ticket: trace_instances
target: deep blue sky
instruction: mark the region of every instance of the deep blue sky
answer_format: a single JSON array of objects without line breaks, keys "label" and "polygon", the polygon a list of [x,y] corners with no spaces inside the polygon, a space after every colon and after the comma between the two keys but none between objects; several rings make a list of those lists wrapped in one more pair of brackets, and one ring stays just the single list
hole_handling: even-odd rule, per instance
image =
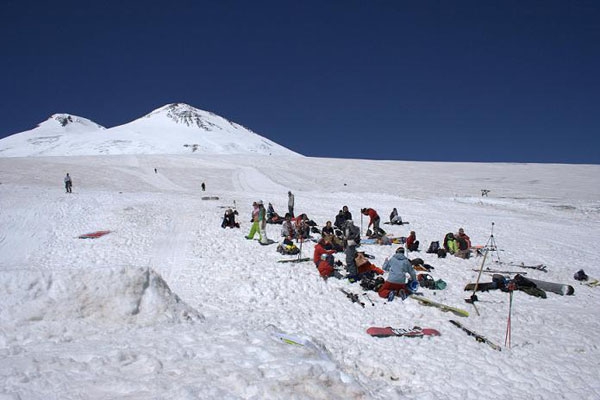
[{"label": "deep blue sky", "polygon": [[446,161],[600,163],[600,1],[509,0],[439,1],[361,0],[241,1],[50,1],[4,0],[0,6],[0,97],[0,137],[31,129],[54,113],[64,112],[86,117],[106,127],[124,124],[168,103],[181,102],[219,114],[304,155],[324,157]]}]

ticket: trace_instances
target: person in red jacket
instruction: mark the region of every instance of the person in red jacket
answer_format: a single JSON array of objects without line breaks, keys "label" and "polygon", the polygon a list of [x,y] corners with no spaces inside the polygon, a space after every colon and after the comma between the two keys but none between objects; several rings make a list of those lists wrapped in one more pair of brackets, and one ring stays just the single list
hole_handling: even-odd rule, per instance
[{"label": "person in red jacket", "polygon": [[380,236],[386,233],[382,231],[380,227],[379,228],[380,222],[380,218],[378,214],[375,209],[369,208],[363,208],[360,212],[364,215],[369,216],[370,220],[367,229],[369,229],[372,225],[373,229],[373,233],[376,235]]},{"label": "person in red jacket", "polygon": [[318,270],[321,277],[325,279],[331,276],[341,277],[336,272],[334,266],[334,259],[333,255],[336,251],[334,250],[329,237],[323,237],[315,246],[314,251],[313,260]]},{"label": "person in red jacket", "polygon": [[419,243],[418,239],[417,241],[416,239],[416,235],[415,231],[411,231],[405,242],[406,248],[409,252],[412,251],[418,251]]},{"label": "person in red jacket", "polygon": [[329,261],[332,266],[334,262],[333,255],[336,252],[332,245],[330,237],[324,236],[317,243],[314,248],[313,259],[314,263],[318,266],[321,260],[325,259]]}]

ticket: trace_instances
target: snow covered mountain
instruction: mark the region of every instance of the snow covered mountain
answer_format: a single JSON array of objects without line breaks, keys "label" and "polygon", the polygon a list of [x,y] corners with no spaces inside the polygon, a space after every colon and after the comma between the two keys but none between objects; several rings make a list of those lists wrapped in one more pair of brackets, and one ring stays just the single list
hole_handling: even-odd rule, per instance
[{"label": "snow covered mountain", "polygon": [[175,103],[163,106],[140,118],[126,124],[110,128],[106,128],[88,119],[68,114],[55,114],[32,130],[15,134],[0,140],[0,157],[97,155],[140,154],[250,154],[273,155],[300,155],[242,126],[210,112],[197,109],[187,104]]}]

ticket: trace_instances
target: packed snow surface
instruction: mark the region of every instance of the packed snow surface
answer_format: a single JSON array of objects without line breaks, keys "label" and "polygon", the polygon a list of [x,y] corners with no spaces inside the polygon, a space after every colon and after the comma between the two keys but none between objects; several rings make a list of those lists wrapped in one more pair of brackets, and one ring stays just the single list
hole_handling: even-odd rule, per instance
[{"label": "packed snow surface", "polygon": [[[600,287],[588,287],[574,280],[572,275],[581,268],[591,277],[600,277],[600,167],[587,165],[489,164],[431,163],[319,159],[291,156],[208,155],[191,154],[0,158],[0,399],[10,399],[336,399],[600,399]],[[296,208],[321,226],[347,204],[363,234],[367,224],[358,211],[363,207],[374,207],[385,221],[394,206],[409,226],[382,225],[391,235],[402,236],[416,230],[422,251],[408,254],[434,266],[433,277],[447,282],[445,290],[420,289],[428,298],[467,310],[471,316],[464,318],[422,305],[411,299],[388,301],[345,280],[320,278],[313,263],[277,263],[286,257],[276,252],[276,245],[264,246],[247,238],[252,201],[270,202],[281,215],[287,210],[287,190],[295,194]],[[463,290],[465,284],[475,281],[483,258],[440,258],[424,252],[429,243],[462,226],[475,244],[486,245],[492,236],[500,251],[489,254],[484,267],[525,272],[527,277],[574,285],[573,297],[548,293],[546,300],[518,291],[513,293],[510,346],[505,345],[510,295],[500,291],[478,293],[477,311],[464,301],[472,294]],[[436,328],[442,336],[427,338],[373,338],[364,332],[371,326]],[[503,347],[501,352],[475,340],[448,322],[454,318]],[[398,246],[362,245],[360,249],[374,256],[378,267]],[[241,229],[221,229],[220,224],[225,209],[236,207]],[[546,264],[548,272],[520,269],[508,263]],[[62,180],[67,171],[73,178],[73,194],[65,193]],[[280,242],[280,225],[267,225],[268,237]],[[339,288],[357,293],[366,306],[351,302]],[[78,239],[79,235],[102,230],[111,232],[96,239]],[[315,242],[302,242],[302,256],[311,258]],[[299,345],[280,340],[283,334],[296,339]],[[491,282],[491,274],[482,274],[481,282]],[[481,189],[492,190],[482,198]]]}]

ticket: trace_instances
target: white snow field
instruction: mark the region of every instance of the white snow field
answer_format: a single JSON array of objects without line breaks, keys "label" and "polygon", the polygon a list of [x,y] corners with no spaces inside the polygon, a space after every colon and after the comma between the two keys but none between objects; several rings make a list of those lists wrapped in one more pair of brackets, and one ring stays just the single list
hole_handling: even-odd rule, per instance
[{"label": "white snow field", "polygon": [[[0,399],[529,399],[600,399],[600,287],[590,287],[573,280],[573,274],[581,268],[591,277],[600,277],[600,165],[478,164],[321,159],[293,156],[212,155],[188,154],[0,158]],[[287,210],[287,190],[296,195],[296,213],[305,213],[321,226],[347,204],[360,227],[360,207],[374,207],[385,221],[394,206],[410,225],[381,227],[400,237],[415,229],[422,252],[408,254],[436,267],[431,275],[448,283],[445,290],[420,289],[426,297],[470,311],[468,319],[418,304],[414,299],[388,301],[369,291],[372,306],[361,287],[346,280],[321,280],[312,262],[282,264],[276,245],[262,246],[255,240],[246,240],[252,201],[271,202],[281,215]],[[478,316],[463,287],[476,279],[483,257],[462,260],[451,256],[441,259],[425,252],[429,243],[462,226],[475,244],[486,245],[493,225],[498,252],[489,254],[484,267],[525,272],[527,277],[574,285],[573,297],[548,293],[545,299],[514,291],[511,318],[511,346],[505,346],[510,294],[500,291],[478,293]],[[374,338],[364,332],[369,326],[427,327],[439,330],[442,336],[426,338]],[[476,340],[448,322],[454,318],[503,347],[500,352]],[[375,256],[374,263],[380,267],[398,246],[362,245],[361,249]],[[236,205],[242,229],[221,229],[220,224],[225,208]],[[548,272],[520,269],[508,263],[546,264]],[[297,336],[306,346],[290,344],[276,338],[276,332]],[[338,288],[358,293],[366,307],[351,302]],[[64,192],[62,179],[68,171],[74,180],[72,195]],[[96,239],[78,239],[78,235],[101,230],[112,232]],[[267,225],[268,236],[279,242],[280,225]],[[304,242],[301,255],[312,257],[314,242]],[[481,282],[491,282],[491,274],[482,274]],[[202,196],[218,196],[219,200],[202,200]],[[481,189],[491,190],[488,197],[481,197]]]}]

